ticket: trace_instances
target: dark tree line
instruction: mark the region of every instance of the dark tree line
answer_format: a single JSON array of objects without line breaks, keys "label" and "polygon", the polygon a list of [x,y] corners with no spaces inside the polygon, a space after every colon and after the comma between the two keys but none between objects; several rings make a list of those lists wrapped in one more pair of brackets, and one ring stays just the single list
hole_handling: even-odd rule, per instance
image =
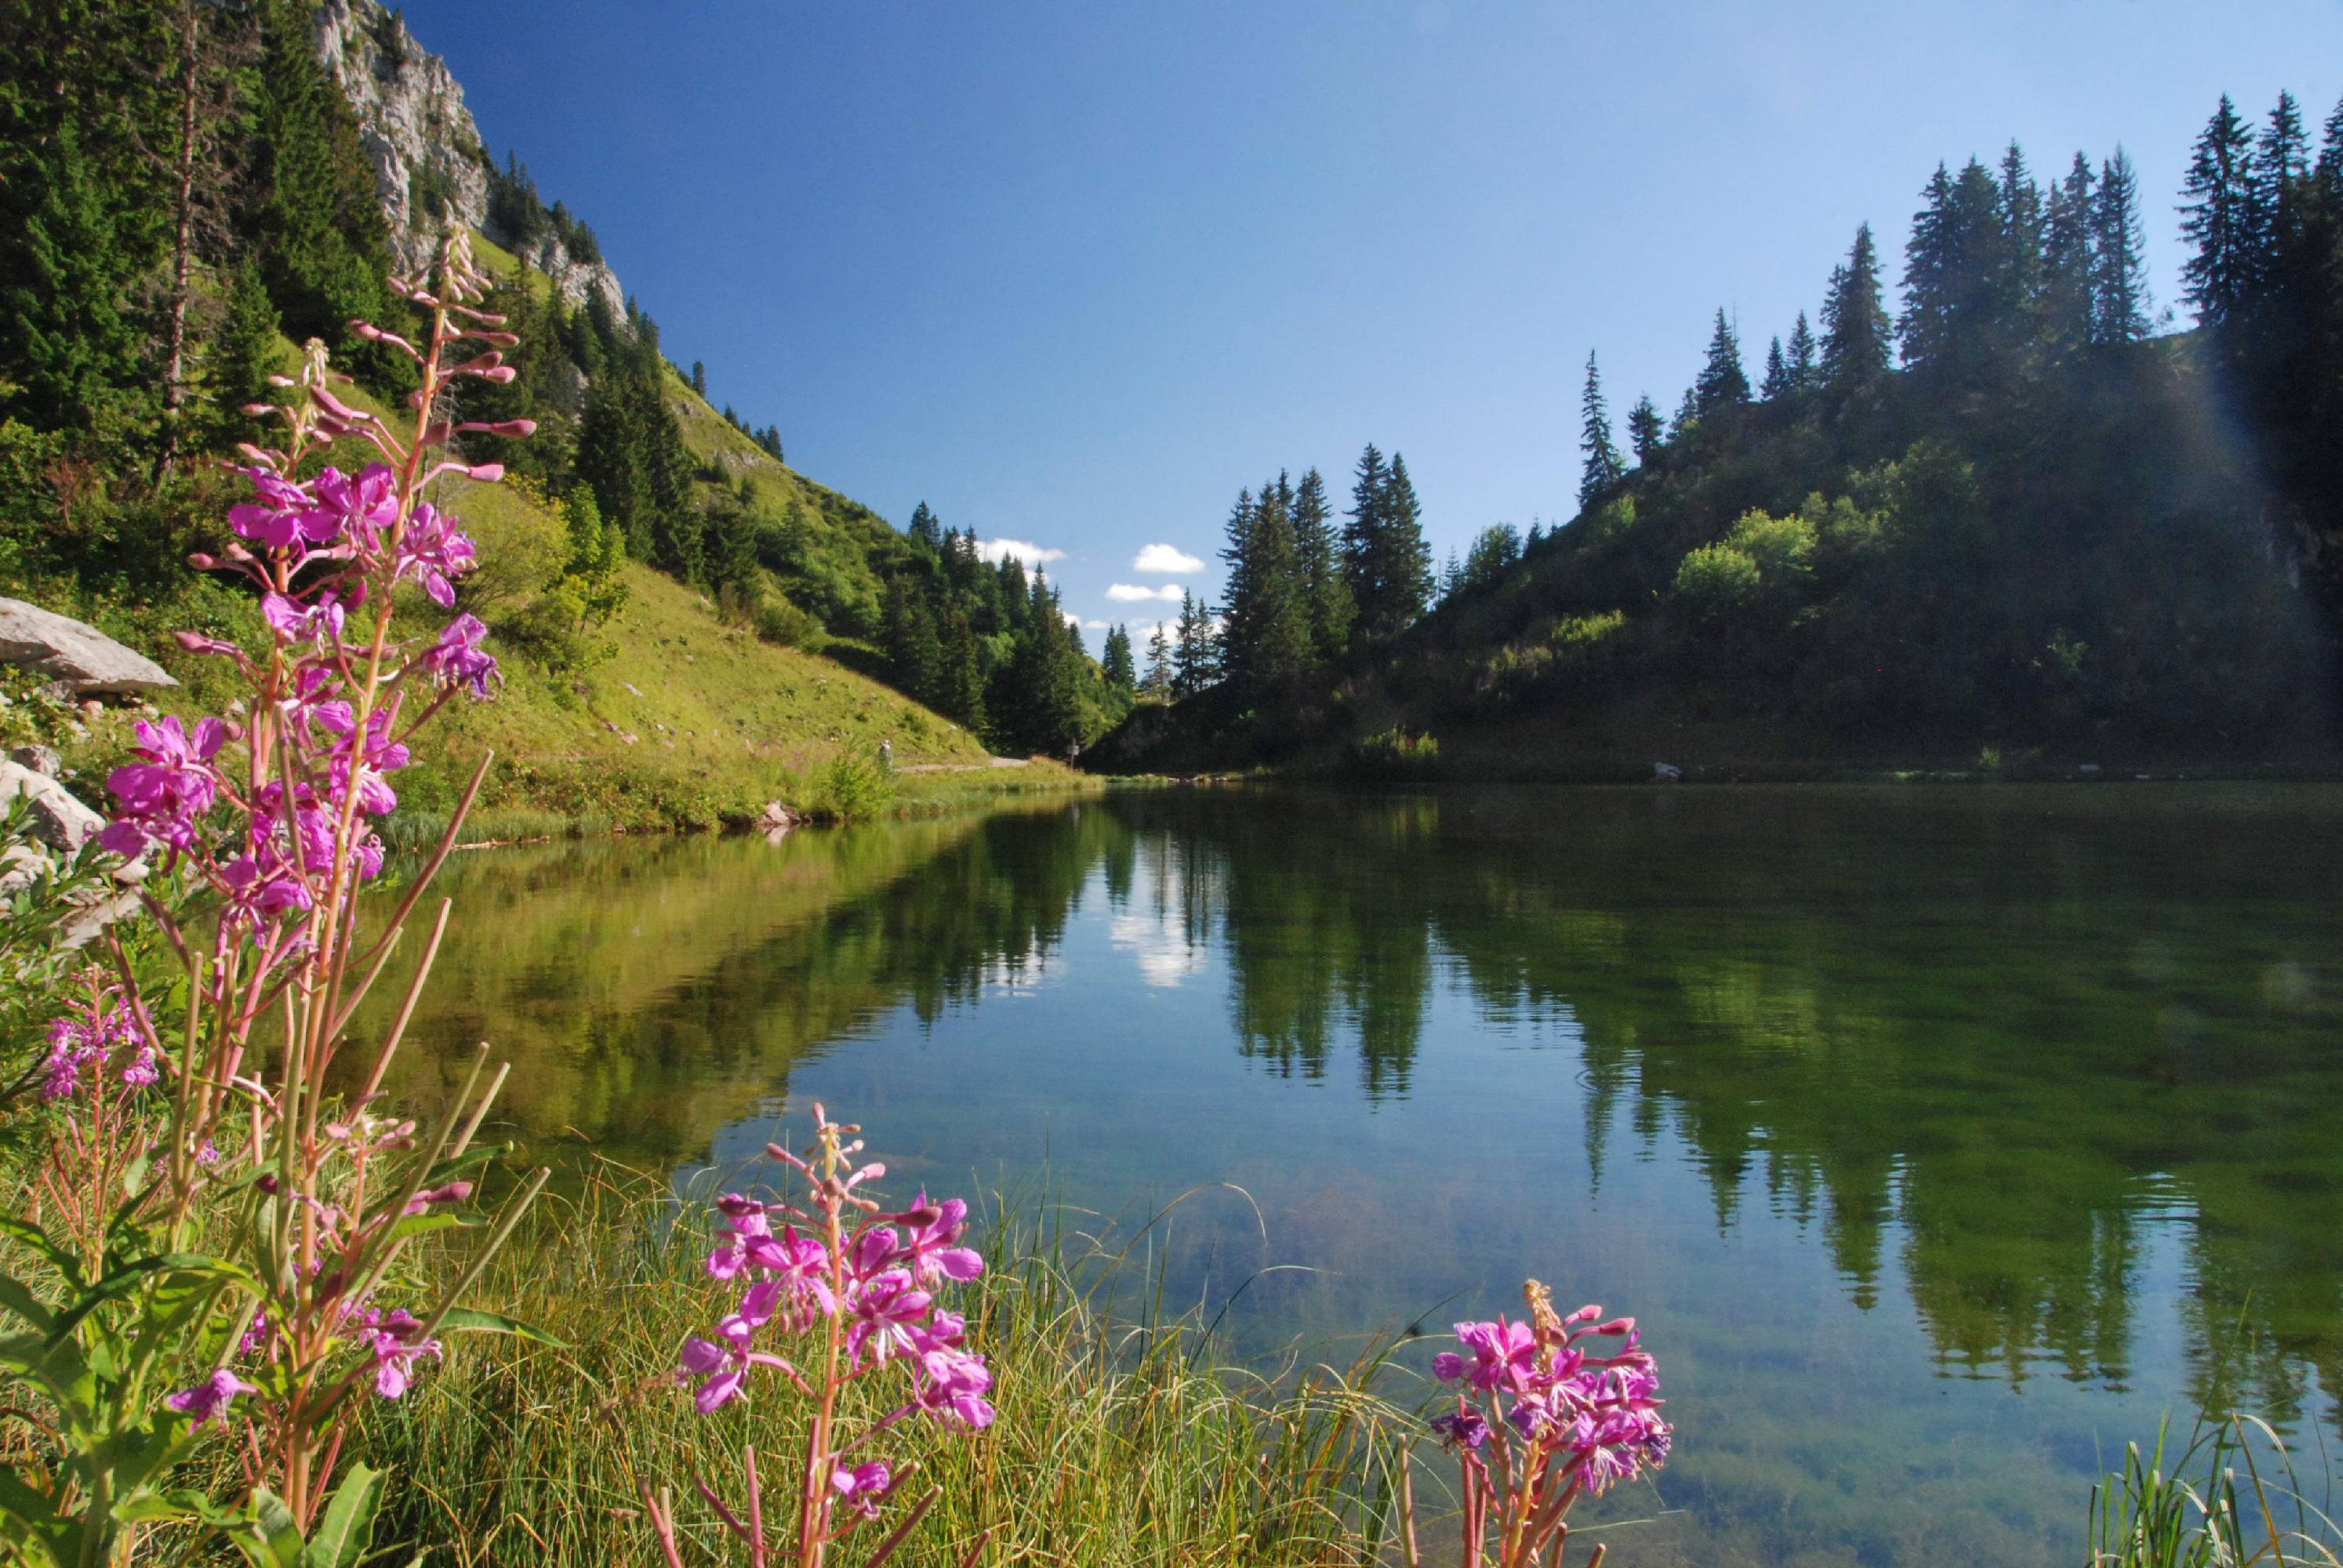
[{"label": "dark tree line", "polygon": [[922,500],[905,532],[910,549],[886,582],[884,647],[890,675],[903,692],[976,733],[997,753],[1061,755],[1091,738],[1128,705],[1133,689],[1129,637],[1121,628],[1109,636],[1107,669],[1090,659],[1053,585],[1011,556],[988,564],[973,530],[948,529]]},{"label": "dark tree line", "polygon": [[1423,537],[1420,502],[1402,456],[1385,457],[1371,443],[1355,466],[1349,507],[1337,520],[1321,472],[1311,467],[1296,484],[1287,471],[1240,494],[1224,528],[1225,604],[1219,617],[1192,599],[1183,603],[1172,653],[1172,695],[1183,698],[1225,681],[1241,705],[1267,701],[1291,690],[1307,673],[1366,644],[1396,637],[1423,615],[1434,588],[1429,550]]},{"label": "dark tree line", "polygon": [[2211,344],[2216,364],[2241,396],[2286,508],[2287,541],[2303,573],[2331,615],[2343,618],[2343,103],[2326,120],[2315,152],[2298,105],[2283,92],[2258,127],[2242,119],[2226,95],[2195,145],[2183,194],[2183,226],[2194,250],[2183,267],[2185,295]]}]

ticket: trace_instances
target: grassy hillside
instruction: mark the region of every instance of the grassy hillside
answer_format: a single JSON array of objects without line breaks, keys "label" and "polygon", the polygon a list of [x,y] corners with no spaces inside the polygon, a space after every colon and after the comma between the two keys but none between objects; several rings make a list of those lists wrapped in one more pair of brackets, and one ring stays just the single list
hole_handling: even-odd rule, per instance
[{"label": "grassy hillside", "polygon": [[[459,605],[488,621],[506,680],[495,702],[453,707],[424,734],[415,765],[398,779],[407,835],[435,831],[483,750],[496,757],[469,838],[496,838],[609,829],[707,828],[753,818],[771,800],[821,813],[840,809],[840,760],[872,761],[884,743],[901,774],[868,810],[948,809],[1001,794],[1091,787],[1080,775],[1043,761],[1015,769],[993,768],[979,739],[881,683],[809,648],[777,646],[693,589],[638,562],[621,568],[624,602],[613,617],[555,648],[530,635],[532,608],[559,568],[567,543],[558,507],[526,487],[447,480],[437,501],[461,517],[480,545],[481,568],[462,585]],[[180,652],[169,632],[196,627],[259,646],[265,634],[247,594],[190,573],[164,573],[126,591],[55,578],[5,574],[0,590],[85,618],[162,661],[185,685],[156,706],[189,716],[222,710],[236,694],[222,663]],[[696,456],[755,482],[760,507],[825,522],[805,526],[844,577],[894,535],[882,518],[776,464],[677,379],[669,398]],[[0,688],[12,702],[0,717],[0,740],[57,745],[87,799],[99,799],[98,779],[128,749],[135,712],[77,713],[38,698],[34,682],[10,670]],[[400,606],[400,634],[428,637],[446,617],[421,599]],[[208,544],[219,525],[196,517],[186,520],[187,537]],[[363,449],[334,454],[347,467],[364,459]],[[357,390],[350,400],[389,412]]]}]

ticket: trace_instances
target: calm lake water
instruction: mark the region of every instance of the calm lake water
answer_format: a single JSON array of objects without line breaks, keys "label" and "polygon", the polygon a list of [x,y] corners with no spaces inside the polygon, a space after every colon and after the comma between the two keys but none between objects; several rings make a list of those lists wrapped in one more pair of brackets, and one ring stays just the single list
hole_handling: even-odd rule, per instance
[{"label": "calm lake water", "polygon": [[1524,1274],[1642,1319],[1680,1431],[1675,1462],[1654,1487],[1614,1495],[1619,1561],[1641,1563],[2052,1563],[2079,1560],[2088,1483],[2127,1442],[2211,1402],[2267,1412],[2321,1472],[2343,1360],[2343,789],[2144,785],[2060,788],[1531,789],[1373,795],[1258,791],[1132,793],[1039,811],[756,839],[604,842],[460,856],[443,881],[458,910],[402,1091],[427,1096],[478,1039],[516,1061],[507,1103],[523,1141],[548,1153],[592,1149],[692,1183],[740,1167],[814,1098],[861,1122],[903,1191],[1050,1190],[1125,1231],[1187,1190],[1161,1251],[1174,1292],[1230,1314],[1243,1342],[1341,1357],[1362,1333],[1514,1309]]}]

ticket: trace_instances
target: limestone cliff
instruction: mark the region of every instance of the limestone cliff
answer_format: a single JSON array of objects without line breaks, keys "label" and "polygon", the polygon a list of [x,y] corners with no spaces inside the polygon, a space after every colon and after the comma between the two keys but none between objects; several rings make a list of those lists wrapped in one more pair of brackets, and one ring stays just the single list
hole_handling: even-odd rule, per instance
[{"label": "limestone cliff", "polygon": [[606,263],[575,258],[561,235],[543,226],[530,236],[500,230],[489,201],[492,166],[458,84],[442,57],[426,52],[407,30],[402,17],[372,0],[321,0],[315,19],[317,55],[339,85],[357,116],[395,247],[403,266],[420,266],[430,254],[443,213],[524,257],[547,276],[572,307],[598,293],[616,320],[624,320],[624,289]]}]

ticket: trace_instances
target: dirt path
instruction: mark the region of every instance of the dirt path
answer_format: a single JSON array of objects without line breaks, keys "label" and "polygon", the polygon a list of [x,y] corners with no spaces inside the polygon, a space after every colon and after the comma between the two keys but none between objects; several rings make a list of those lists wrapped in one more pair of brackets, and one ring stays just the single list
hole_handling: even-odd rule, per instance
[{"label": "dirt path", "polygon": [[919,774],[939,772],[1011,769],[1021,769],[1030,766],[1031,759],[994,756],[984,764],[964,763],[937,763],[907,765],[895,770],[903,774]]}]

